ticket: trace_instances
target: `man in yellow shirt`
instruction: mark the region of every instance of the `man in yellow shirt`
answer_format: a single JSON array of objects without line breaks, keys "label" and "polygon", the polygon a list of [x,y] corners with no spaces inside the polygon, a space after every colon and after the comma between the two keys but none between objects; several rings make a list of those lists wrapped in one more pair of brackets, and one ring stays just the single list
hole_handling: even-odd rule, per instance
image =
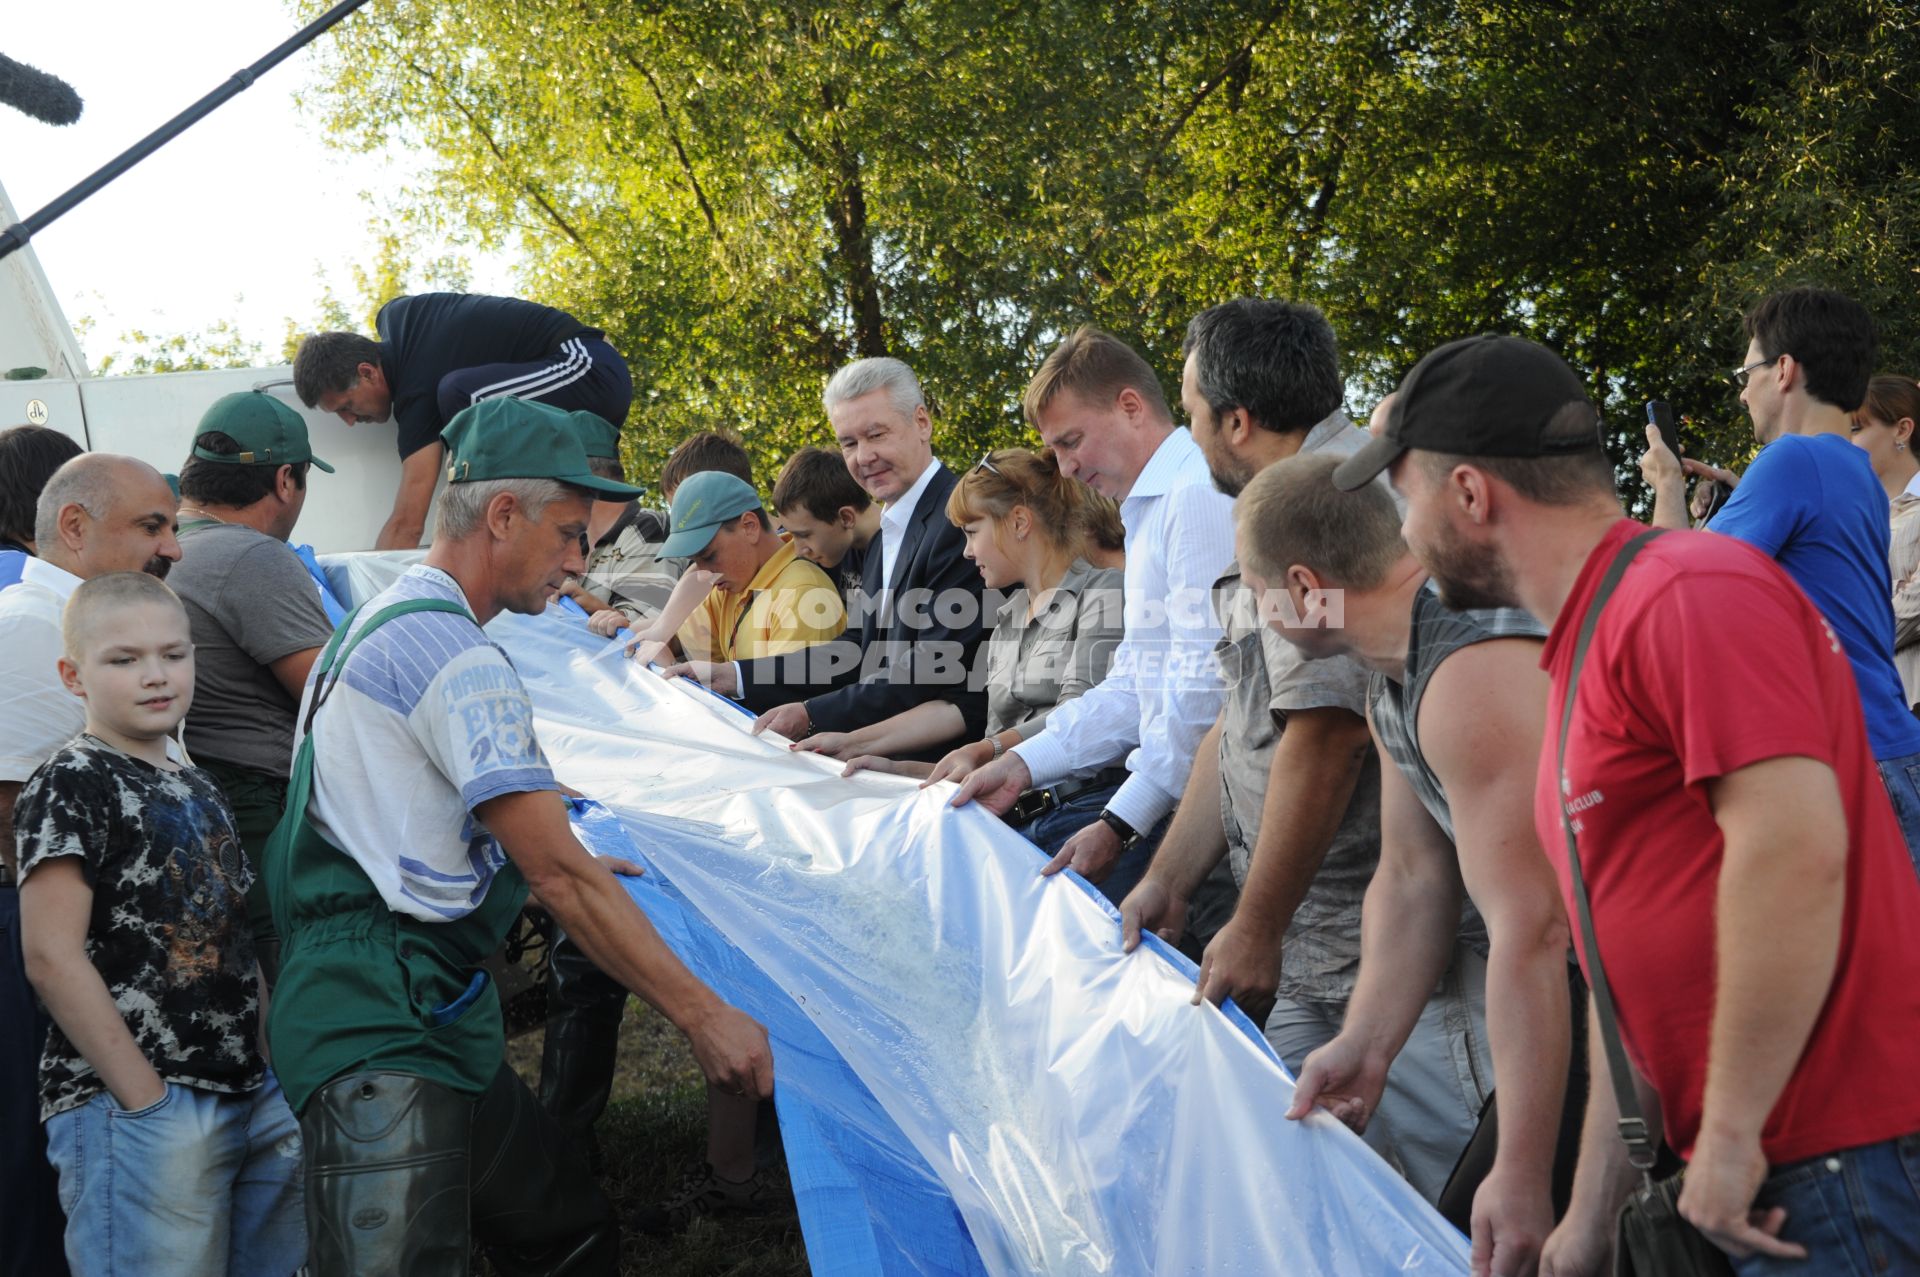
[{"label": "man in yellow shirt", "polygon": [[717,576],[712,589],[678,630],[679,645],[689,660],[728,661],[781,655],[836,638],[845,629],[845,608],[830,578],[815,564],[798,557],[790,539],[775,530],[754,487],[731,474],[711,470],[690,476],[674,494],[670,534],[658,553],[662,558],[688,558],[690,567]]}]

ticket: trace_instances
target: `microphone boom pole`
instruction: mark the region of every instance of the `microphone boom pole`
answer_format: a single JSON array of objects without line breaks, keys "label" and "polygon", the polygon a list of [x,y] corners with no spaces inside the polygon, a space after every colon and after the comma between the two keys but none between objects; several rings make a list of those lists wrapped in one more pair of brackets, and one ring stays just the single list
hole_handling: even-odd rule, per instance
[{"label": "microphone boom pole", "polygon": [[26,219],[0,231],[0,260],[26,245],[32,237],[237,94],[252,86],[257,78],[364,5],[368,0],[342,0],[260,59],[236,73],[192,105]]}]

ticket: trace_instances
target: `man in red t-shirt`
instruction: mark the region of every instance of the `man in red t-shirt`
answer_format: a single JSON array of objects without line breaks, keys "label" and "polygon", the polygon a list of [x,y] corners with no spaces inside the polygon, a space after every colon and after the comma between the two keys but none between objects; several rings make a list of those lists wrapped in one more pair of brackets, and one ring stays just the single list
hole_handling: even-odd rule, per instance
[{"label": "man in red t-shirt", "polygon": [[[1579,678],[1563,783],[1545,750],[1536,790],[1536,824],[1576,917],[1560,820],[1561,783],[1574,818],[1598,942],[1650,1123],[1688,1163],[1680,1211],[1733,1258],[1738,1273],[1920,1272],[1920,889],[1869,749],[1850,665],[1831,628],[1779,567],[1743,542],[1673,531],[1643,549],[1604,608]],[[1580,623],[1614,554],[1642,527],[1623,518],[1595,410],[1575,373],[1547,349],[1517,339],[1486,335],[1433,351],[1403,380],[1384,434],[1335,472],[1336,484],[1355,487],[1385,470],[1407,501],[1404,536],[1454,607],[1522,606],[1553,627],[1542,661],[1553,679],[1547,726],[1558,729]],[[1596,1021],[1588,1122],[1572,1207],[1546,1247],[1541,1272],[1564,1277],[1608,1272],[1615,1214],[1633,1186]]]}]

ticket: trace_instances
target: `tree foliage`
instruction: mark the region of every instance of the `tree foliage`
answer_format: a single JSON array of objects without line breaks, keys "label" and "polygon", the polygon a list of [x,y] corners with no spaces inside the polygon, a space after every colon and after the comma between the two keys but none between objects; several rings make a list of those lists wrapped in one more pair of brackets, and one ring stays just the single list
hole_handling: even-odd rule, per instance
[{"label": "tree foliage", "polygon": [[817,392],[831,368],[856,355],[895,353],[916,365],[937,408],[940,450],[956,459],[1020,434],[1017,393],[1047,348],[1075,324],[1096,321],[1141,346],[1172,384],[1185,320],[1206,304],[1243,293],[1300,297],[1326,308],[1342,337],[1358,411],[1435,343],[1492,328],[1552,343],[1585,372],[1618,428],[1620,460],[1637,452],[1637,400],[1661,395],[1694,416],[1697,451],[1732,457],[1751,441],[1723,374],[1742,350],[1738,315],[1762,290],[1793,280],[1827,281],[1862,296],[1884,321],[1889,366],[1920,368],[1920,319],[1906,303],[1920,273],[1919,101],[1920,19],[1905,0],[1584,0],[1223,0],[1211,5],[1152,5],[1131,0],[837,3],[727,0],[388,0],[337,29],[320,106],[341,145],[417,149],[421,176],[398,199],[408,218],[524,254],[524,291],[605,327],[633,364],[638,389],[630,442],[644,465],[693,428],[732,427],[746,435],[764,471],[823,430]]}]

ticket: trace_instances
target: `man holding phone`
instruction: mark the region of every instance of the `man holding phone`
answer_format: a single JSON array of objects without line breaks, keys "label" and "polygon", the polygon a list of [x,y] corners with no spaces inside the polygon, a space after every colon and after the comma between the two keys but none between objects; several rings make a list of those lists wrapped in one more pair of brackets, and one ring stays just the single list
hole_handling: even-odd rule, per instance
[{"label": "man holding phone", "polygon": [[[1743,540],[1777,560],[1828,619],[1852,665],[1873,752],[1916,867],[1920,867],[1920,722],[1910,710],[1893,657],[1894,629],[1886,569],[1891,520],[1886,495],[1865,452],[1851,445],[1851,415],[1863,401],[1878,347],[1873,320],[1861,304],[1831,289],[1797,288],[1768,296],[1744,317],[1748,346],[1742,367],[1732,374],[1762,450],[1711,524],[1711,530]],[[1655,494],[1654,526],[1685,529],[1685,473],[1718,473],[1695,462],[1682,466],[1652,425],[1642,471]]]}]

